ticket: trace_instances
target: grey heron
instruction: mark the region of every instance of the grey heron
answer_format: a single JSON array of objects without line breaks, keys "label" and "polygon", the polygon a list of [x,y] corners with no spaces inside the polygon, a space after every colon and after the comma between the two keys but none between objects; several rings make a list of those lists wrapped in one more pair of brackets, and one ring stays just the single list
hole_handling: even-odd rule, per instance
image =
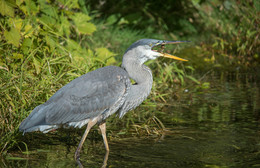
[{"label": "grey heron", "polygon": [[[49,131],[63,126],[67,127],[81,127],[87,124],[87,128],[81,140],[75,153],[75,160],[79,159],[81,148],[91,128],[96,124],[98,124],[101,131],[106,151],[109,151],[109,148],[106,135],[106,119],[110,116],[118,111],[119,118],[122,118],[128,111],[133,109],[140,105],[147,97],[150,93],[153,81],[152,71],[144,63],[148,60],[155,59],[158,57],[166,57],[183,61],[187,61],[187,60],[165,53],[161,50],[154,49],[158,46],[162,48],[166,45],[187,42],[185,41],[170,41],[150,39],[142,39],[132,44],[124,53],[121,67],[113,66],[107,66],[87,73],[71,81],[56,92],[49,100],[33,109],[29,116],[20,124],[19,129],[23,133],[35,131],[41,131],[45,133]],[[134,80],[136,84],[131,84],[130,79]]]}]

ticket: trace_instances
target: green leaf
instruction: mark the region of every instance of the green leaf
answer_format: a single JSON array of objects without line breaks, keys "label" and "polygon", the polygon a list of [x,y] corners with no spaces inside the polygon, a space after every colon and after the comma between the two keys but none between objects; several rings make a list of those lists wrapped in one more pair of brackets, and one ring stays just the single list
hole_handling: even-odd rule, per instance
[{"label": "green leaf", "polygon": [[96,31],[96,26],[94,24],[87,22],[92,19],[87,15],[82,13],[76,13],[72,18],[76,26],[77,31],[80,33],[90,35],[95,31]]},{"label": "green leaf", "polygon": [[53,49],[55,48],[57,44],[56,44],[55,40],[51,37],[50,36],[46,36],[45,39],[46,39],[46,43]]},{"label": "green leaf", "polygon": [[34,30],[32,26],[28,24],[24,27],[24,34],[22,34],[26,37],[32,37],[30,36],[35,35],[37,34],[33,34]]},{"label": "green leaf", "polygon": [[70,1],[66,0],[56,0],[59,2],[60,6],[64,6],[64,8],[67,7],[70,9],[72,8],[79,9],[80,8],[78,4],[78,0],[68,0]]},{"label": "green leaf", "polygon": [[67,18],[63,16],[60,16],[60,20],[61,24],[57,25],[57,29],[58,29],[60,35],[64,35],[69,36],[70,34],[70,25],[71,25]]},{"label": "green leaf", "polygon": [[28,160],[25,158],[17,157],[13,157],[7,156],[6,159],[9,160]]},{"label": "green leaf", "polygon": [[255,7],[258,12],[260,11],[260,1],[258,0],[253,0],[253,3]]},{"label": "green leaf", "polygon": [[81,46],[79,45],[80,44],[75,41],[71,39],[68,39],[67,41],[68,45],[68,49],[71,51],[76,50],[80,50],[81,48]]},{"label": "green leaf", "polygon": [[46,25],[51,26],[55,25],[56,24],[56,20],[52,17],[44,14],[40,17],[39,16],[39,20],[46,24]]},{"label": "green leaf", "polygon": [[26,7],[29,12],[30,13],[34,15],[37,13],[38,13],[39,9],[39,6],[36,6],[35,2],[31,0],[25,0],[26,6]]},{"label": "green leaf", "polygon": [[106,48],[98,48],[96,49],[95,49],[97,56],[97,57],[103,61],[106,61],[107,65],[108,65],[112,64],[116,62],[115,58],[111,56],[115,56],[116,54],[110,51]]},{"label": "green leaf", "polygon": [[106,48],[96,48],[95,50],[98,57],[105,59],[107,58],[116,55],[114,53],[110,51]]},{"label": "green leaf", "polygon": [[32,46],[32,40],[29,38],[25,38],[23,41],[21,48],[24,54],[28,54],[27,53]]},{"label": "green leaf", "polygon": [[196,70],[191,66],[185,66],[186,69],[190,69],[192,71]]},{"label": "green leaf", "polygon": [[20,33],[21,28],[22,30],[23,20],[19,18],[14,18],[16,19],[11,19],[10,18],[9,23],[12,23],[16,26],[14,26]]},{"label": "green leaf", "polygon": [[16,0],[16,5],[20,6],[24,1],[25,0]]},{"label": "green leaf", "polygon": [[204,82],[201,86],[202,89],[209,89],[210,87],[210,83],[208,82]]},{"label": "green leaf", "polygon": [[19,47],[20,42],[19,41],[21,37],[19,31],[15,28],[11,28],[11,30],[9,31],[6,30],[4,33],[5,39],[6,39],[8,43],[12,44],[17,47]]},{"label": "green leaf", "polygon": [[73,21],[76,23],[87,22],[91,20],[91,17],[83,13],[75,13],[75,15],[73,17]]},{"label": "green leaf", "polygon": [[10,2],[4,0],[0,0],[0,12],[4,17],[5,15],[8,16],[14,17],[14,9],[10,3]]},{"label": "green leaf", "polygon": [[116,15],[114,14],[112,15],[111,15],[106,19],[106,23],[110,25],[114,24],[115,22],[116,24],[117,19],[118,19]]},{"label": "green leaf", "polygon": [[39,74],[41,70],[40,68],[41,66],[40,67],[40,62],[34,57],[33,56],[33,61],[36,71],[37,74]]},{"label": "green leaf", "polygon": [[23,59],[23,55],[18,53],[13,53],[13,59]]},{"label": "green leaf", "polygon": [[194,82],[198,84],[200,84],[200,82],[198,80],[191,76],[187,75],[186,77]]},{"label": "green leaf", "polygon": [[79,25],[77,25],[77,29],[80,33],[90,35],[94,32],[96,31],[96,26],[94,24],[90,23],[83,23]]},{"label": "green leaf", "polygon": [[87,49],[86,51],[87,57],[92,58],[94,55],[93,51],[91,49]]},{"label": "green leaf", "polygon": [[41,3],[40,10],[41,8],[41,12],[43,12],[43,13],[52,17],[56,19],[57,19],[58,13],[55,7],[52,6],[45,3]]}]

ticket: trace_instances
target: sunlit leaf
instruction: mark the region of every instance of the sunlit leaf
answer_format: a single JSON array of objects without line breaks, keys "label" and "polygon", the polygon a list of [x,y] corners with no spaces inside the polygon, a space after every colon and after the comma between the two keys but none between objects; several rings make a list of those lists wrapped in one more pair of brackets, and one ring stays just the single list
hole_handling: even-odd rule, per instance
[{"label": "sunlit leaf", "polygon": [[178,78],[180,79],[181,83],[181,85],[184,85],[184,79],[182,75],[178,74]]},{"label": "sunlit leaf", "polygon": [[25,5],[22,5],[19,7],[22,12],[26,15],[28,15],[28,13],[27,9]]},{"label": "sunlit leaf", "polygon": [[96,48],[95,50],[98,57],[105,58],[107,58],[115,55],[116,54],[110,51],[106,48]]},{"label": "sunlit leaf", "polygon": [[20,32],[21,29],[23,24],[23,20],[19,18],[9,18],[8,22],[10,23]]},{"label": "sunlit leaf", "polygon": [[14,28],[10,28],[12,29],[9,31],[6,30],[4,33],[5,39],[6,39],[8,43],[12,44],[17,47],[19,47],[20,42],[19,41],[21,37],[18,29]]},{"label": "sunlit leaf", "polygon": [[33,34],[33,29],[31,25],[27,24],[24,28],[24,31],[25,37],[31,37]]},{"label": "sunlit leaf", "polygon": [[1,0],[0,3],[0,12],[3,16],[7,15],[8,16],[14,17],[14,9],[10,3],[11,2],[9,2],[5,0]]},{"label": "sunlit leaf", "polygon": [[28,12],[34,15],[39,12],[39,6],[36,5],[34,1],[30,0],[25,0],[27,11],[30,11]]},{"label": "sunlit leaf", "polygon": [[23,55],[19,53],[13,53],[13,59],[23,59]]},{"label": "sunlit leaf", "polygon": [[46,25],[51,26],[55,25],[56,24],[56,20],[52,17],[44,14],[40,17],[39,16],[39,20],[46,24]]},{"label": "sunlit leaf", "polygon": [[56,19],[57,19],[58,14],[55,7],[51,6],[46,3],[41,3],[41,12],[43,12],[43,13]]},{"label": "sunlit leaf", "polygon": [[57,26],[59,27],[58,28],[59,34],[64,35],[65,34],[67,36],[71,35],[70,34],[70,25],[71,25],[67,18],[63,16],[60,16],[60,20],[61,24]]},{"label": "sunlit leaf", "polygon": [[72,8],[79,9],[79,5],[77,0],[73,0],[67,1],[69,0],[56,0],[61,4],[59,5],[63,7],[67,6],[65,7]]},{"label": "sunlit leaf", "polygon": [[76,13],[72,18],[76,26],[77,31],[80,33],[90,35],[95,31],[96,31],[96,26],[93,24],[89,22],[87,22],[91,19],[88,15],[81,13]]},{"label": "sunlit leaf", "polygon": [[75,15],[73,16],[73,20],[76,24],[77,23],[87,22],[91,20],[91,17],[83,13],[75,13]]},{"label": "sunlit leaf", "polygon": [[55,48],[57,44],[56,44],[55,40],[51,37],[47,35],[45,38],[47,43],[51,48]]},{"label": "sunlit leaf", "polygon": [[85,59],[80,55],[82,54],[76,51],[72,51],[74,52],[71,52],[72,58],[73,56],[73,61],[75,64],[76,65],[80,65],[81,66],[84,62],[85,64]]},{"label": "sunlit leaf", "polygon": [[204,82],[201,87],[203,89],[209,89],[210,87],[210,83],[208,82]]},{"label": "sunlit leaf", "polygon": [[94,32],[96,31],[96,26],[94,24],[87,22],[88,23],[84,23],[77,25],[77,29],[80,33],[90,35]]},{"label": "sunlit leaf", "polygon": [[33,56],[33,61],[35,69],[37,74],[39,74],[41,69],[40,62],[34,57]]},{"label": "sunlit leaf", "polygon": [[68,49],[72,51],[73,50],[77,50],[81,49],[81,46],[79,45],[80,44],[75,41],[71,39],[68,39],[67,41],[68,45]]},{"label": "sunlit leaf", "polygon": [[20,6],[24,1],[25,0],[16,0],[16,5]]},{"label": "sunlit leaf", "polygon": [[30,47],[31,49],[32,45],[32,40],[29,38],[25,38],[23,41],[21,48],[24,53],[25,53],[26,55],[29,50]]},{"label": "sunlit leaf", "polygon": [[123,131],[116,133],[119,135],[125,135],[127,133]]},{"label": "sunlit leaf", "polygon": [[116,54],[110,51],[106,48],[98,48],[96,49],[95,50],[98,58],[104,61],[106,60],[106,62],[108,65],[112,64],[116,62],[115,58],[111,56],[115,56]]}]

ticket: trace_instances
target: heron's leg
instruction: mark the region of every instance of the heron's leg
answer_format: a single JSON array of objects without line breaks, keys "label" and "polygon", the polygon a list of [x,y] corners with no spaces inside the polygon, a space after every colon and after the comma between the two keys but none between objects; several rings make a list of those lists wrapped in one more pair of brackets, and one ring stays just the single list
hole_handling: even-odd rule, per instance
[{"label": "heron's leg", "polygon": [[80,151],[87,136],[91,128],[96,124],[97,120],[90,120],[88,123],[86,130],[79,144],[75,153],[74,157],[76,161],[79,159],[80,155]]},{"label": "heron's leg", "polygon": [[103,164],[101,168],[106,168],[109,154],[109,151],[106,151],[106,155],[105,153]]},{"label": "heron's leg", "polygon": [[99,127],[101,131],[104,143],[106,151],[109,151],[109,148],[106,135],[106,122],[103,122],[103,123],[99,125]]}]

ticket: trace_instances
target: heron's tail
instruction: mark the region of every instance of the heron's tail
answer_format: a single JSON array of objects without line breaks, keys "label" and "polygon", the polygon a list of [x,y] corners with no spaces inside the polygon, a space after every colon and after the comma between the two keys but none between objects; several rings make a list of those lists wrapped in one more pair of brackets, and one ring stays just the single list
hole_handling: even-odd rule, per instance
[{"label": "heron's tail", "polygon": [[46,111],[47,111],[49,107],[48,106],[50,105],[46,105],[42,104],[42,105],[37,106],[26,119],[23,120],[19,127],[19,130],[24,133],[23,134],[27,132],[40,131],[45,133],[53,129],[55,129],[58,127],[55,125],[48,125],[45,120]]}]

